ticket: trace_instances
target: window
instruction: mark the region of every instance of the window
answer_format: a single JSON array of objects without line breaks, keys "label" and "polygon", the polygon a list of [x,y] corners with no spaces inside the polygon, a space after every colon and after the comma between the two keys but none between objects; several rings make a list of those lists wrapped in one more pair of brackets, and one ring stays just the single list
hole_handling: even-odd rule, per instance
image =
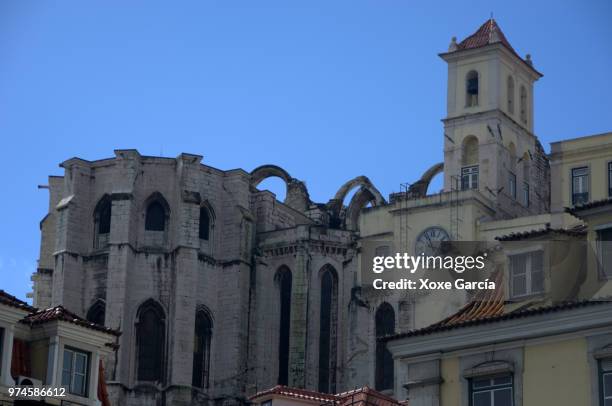
[{"label": "window", "polygon": [[210,215],[208,210],[206,207],[202,206],[200,209],[199,232],[199,238],[202,240],[209,240],[210,230]]},{"label": "window", "polygon": [[523,200],[525,207],[529,207],[530,203],[530,198],[529,196],[530,192],[530,188],[528,183],[527,182],[523,182]]},{"label": "window", "polygon": [[210,375],[210,352],[212,337],[212,321],[206,310],[200,310],[196,313],[195,328],[192,379],[192,385],[201,388],[208,388]]},{"label": "window", "polygon": [[475,378],[470,379],[470,406],[513,406],[513,377],[510,375],[501,375],[503,376]]},{"label": "window", "polygon": [[575,205],[584,203],[588,202],[589,198],[589,167],[572,168],[572,204]]},{"label": "window", "polygon": [[283,385],[288,385],[289,367],[289,349],[290,339],[291,305],[292,283],[292,276],[291,272],[288,268],[284,267],[277,272],[277,281],[279,289],[280,314],[279,321],[280,326],[279,331],[278,362],[278,376],[277,383]]},{"label": "window", "polygon": [[95,241],[94,239],[95,248],[105,248],[108,244],[111,225],[111,218],[112,202],[109,196],[105,195],[97,204],[94,213],[94,223]]},{"label": "window", "polygon": [[612,360],[608,359],[604,359],[599,361],[599,381],[601,386],[600,389],[600,406],[612,406]]},{"label": "window", "polygon": [[475,71],[471,71],[467,74],[466,83],[466,107],[473,107],[478,105],[479,84],[478,77],[478,73]]},{"label": "window", "polygon": [[164,208],[161,203],[157,201],[152,201],[148,206],[146,212],[145,229],[151,231],[165,231],[165,224],[166,214]]},{"label": "window", "polygon": [[609,197],[612,197],[612,162],[608,163],[608,189]]},{"label": "window", "polygon": [[105,325],[105,303],[101,300],[97,300],[90,308],[87,313],[86,318],[89,321],[101,325]]},{"label": "window", "polygon": [[4,329],[2,328],[0,328],[0,377],[2,374],[2,369],[1,369],[3,362],[3,354],[4,336]]},{"label": "window", "polygon": [[612,228],[607,228],[597,231],[597,236],[598,254],[600,266],[600,276],[607,278],[612,278]]},{"label": "window", "polygon": [[508,76],[507,83],[507,109],[510,114],[514,114],[514,93],[515,91],[514,80],[512,76]]},{"label": "window", "polygon": [[319,391],[325,393],[335,393],[336,379],[336,341],[337,315],[337,281],[335,270],[329,265],[322,275],[321,279],[320,320],[319,349]]},{"label": "window", "polygon": [[531,252],[513,255],[509,256],[510,276],[510,289],[512,297],[518,297],[533,294],[541,293],[544,289],[543,253],[544,251],[535,251]]},{"label": "window", "polygon": [[141,381],[161,382],[163,379],[163,368],[165,333],[165,315],[163,310],[159,304],[153,300],[149,300],[139,307],[136,327],[137,355],[137,379]]},{"label": "window", "polygon": [[87,395],[89,359],[89,353],[88,353],[67,347],[64,350],[62,372],[62,385],[66,388],[69,393],[80,396],[86,397]]},{"label": "window", "polygon": [[462,168],[461,185],[461,190],[474,189],[478,189],[479,165],[467,167]]},{"label": "window", "polygon": [[382,245],[375,248],[375,256],[378,257],[384,257],[389,256],[390,250],[390,246],[386,245]]},{"label": "window", "polygon": [[261,406],[272,406],[272,400],[268,400],[263,402],[262,401]]},{"label": "window", "polygon": [[516,199],[517,195],[516,184],[516,176],[513,172],[509,172],[509,192],[510,196],[514,199]]},{"label": "window", "polygon": [[[377,340],[376,345],[375,381],[375,389],[378,390],[392,389],[394,381],[394,367],[392,355],[386,346],[386,342],[381,342]],[[377,338],[389,335],[395,333],[395,312],[391,305],[385,302],[378,309],[375,315],[375,330]]]},{"label": "window", "polygon": [[520,92],[520,120],[525,124],[527,124],[527,92],[525,87],[521,85]]}]

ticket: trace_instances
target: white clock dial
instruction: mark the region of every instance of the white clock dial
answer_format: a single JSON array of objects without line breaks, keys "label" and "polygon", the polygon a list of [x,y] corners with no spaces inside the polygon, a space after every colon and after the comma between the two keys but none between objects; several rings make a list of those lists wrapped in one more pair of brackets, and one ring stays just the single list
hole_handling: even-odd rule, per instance
[{"label": "white clock dial", "polygon": [[450,235],[441,227],[436,226],[425,229],[417,238],[415,246],[415,255],[419,255],[423,253],[427,256],[437,255],[440,251],[441,242],[446,241],[450,241]]}]

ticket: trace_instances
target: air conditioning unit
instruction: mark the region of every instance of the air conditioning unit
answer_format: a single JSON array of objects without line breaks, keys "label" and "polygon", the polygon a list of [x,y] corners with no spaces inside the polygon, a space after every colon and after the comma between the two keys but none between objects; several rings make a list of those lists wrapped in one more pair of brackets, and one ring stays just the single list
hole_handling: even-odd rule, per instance
[{"label": "air conditioning unit", "polygon": [[[43,385],[42,381],[31,377],[23,376],[18,376],[15,381],[17,386],[22,388],[26,388],[31,387],[31,388],[42,387]],[[27,396],[23,394],[18,394],[16,398],[17,399],[38,400],[42,400],[41,396]]]},{"label": "air conditioning unit", "polygon": [[42,381],[37,379],[25,376],[18,376],[16,380],[16,385],[19,386],[27,386],[38,387],[42,387],[43,385]]}]

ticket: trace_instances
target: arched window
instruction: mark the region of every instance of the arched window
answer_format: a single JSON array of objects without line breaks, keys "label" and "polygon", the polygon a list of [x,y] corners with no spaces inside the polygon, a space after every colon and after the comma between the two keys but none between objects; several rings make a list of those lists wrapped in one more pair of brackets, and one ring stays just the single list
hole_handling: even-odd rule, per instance
[{"label": "arched window", "polygon": [[86,316],[86,319],[91,322],[101,325],[105,325],[105,304],[103,300],[98,299],[89,309]]},{"label": "arched window", "polygon": [[510,114],[514,114],[514,95],[515,91],[514,80],[512,76],[508,76],[507,81],[507,109]]},{"label": "arched window", "polygon": [[211,221],[210,214],[208,208],[204,206],[200,206],[199,227],[199,238],[202,240],[209,240],[210,235],[210,231]]},{"label": "arched window", "polygon": [[462,157],[461,180],[461,190],[474,189],[478,189],[479,175],[479,145],[478,138],[470,134],[469,136],[465,137],[462,144]]},{"label": "arched window", "polygon": [[522,122],[526,124],[527,122],[527,92],[525,86],[521,86],[520,91],[520,118]]},{"label": "arched window", "polygon": [[292,276],[291,272],[287,267],[283,267],[277,272],[276,279],[279,290],[279,302],[280,306],[279,329],[278,362],[278,376],[277,383],[283,385],[287,385],[289,376],[289,353],[290,335],[291,313]]},{"label": "arched window", "polygon": [[326,266],[321,276],[320,303],[320,321],[319,344],[319,391],[325,393],[335,393],[336,387],[336,352],[337,346],[336,342],[337,330],[337,277],[334,269],[330,266]]},{"label": "arched window", "polygon": [[95,248],[103,248],[108,245],[111,223],[111,218],[112,202],[110,196],[106,195],[100,199],[96,206],[94,213],[94,227],[95,237],[94,242]]},{"label": "arched window", "polygon": [[136,327],[137,361],[137,379],[140,381],[146,381],[159,382],[163,381],[163,364],[165,349],[165,314],[161,306],[155,300],[149,300],[138,308]]},{"label": "arched window", "polygon": [[469,107],[478,106],[479,85],[478,72],[472,70],[467,74],[466,81],[466,106]]},{"label": "arched window", "polygon": [[163,205],[158,201],[154,200],[147,206],[145,222],[145,229],[151,231],[165,231],[166,213]]},{"label": "arched window", "polygon": [[[393,389],[394,372],[392,355],[386,347],[386,343],[377,341],[376,344],[375,382],[375,389],[380,390]],[[380,305],[375,315],[375,330],[377,338],[389,335],[395,333],[395,312],[391,305],[386,302]]]},{"label": "arched window", "polygon": [[192,385],[201,388],[208,388],[210,376],[210,360],[212,336],[212,321],[207,311],[202,308],[196,312],[194,339],[192,379]]}]

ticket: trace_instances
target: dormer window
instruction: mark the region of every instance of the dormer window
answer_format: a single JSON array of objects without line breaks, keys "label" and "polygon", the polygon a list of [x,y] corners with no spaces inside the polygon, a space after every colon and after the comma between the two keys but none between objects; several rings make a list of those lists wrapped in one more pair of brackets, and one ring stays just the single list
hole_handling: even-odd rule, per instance
[{"label": "dormer window", "polygon": [[543,267],[544,255],[542,250],[538,250],[529,252],[511,255],[509,256],[510,284],[510,289],[511,297],[516,298],[544,292],[544,271]]},{"label": "dormer window", "polygon": [[471,71],[467,74],[466,83],[466,107],[473,107],[478,105],[479,86],[478,73],[475,71]]}]

